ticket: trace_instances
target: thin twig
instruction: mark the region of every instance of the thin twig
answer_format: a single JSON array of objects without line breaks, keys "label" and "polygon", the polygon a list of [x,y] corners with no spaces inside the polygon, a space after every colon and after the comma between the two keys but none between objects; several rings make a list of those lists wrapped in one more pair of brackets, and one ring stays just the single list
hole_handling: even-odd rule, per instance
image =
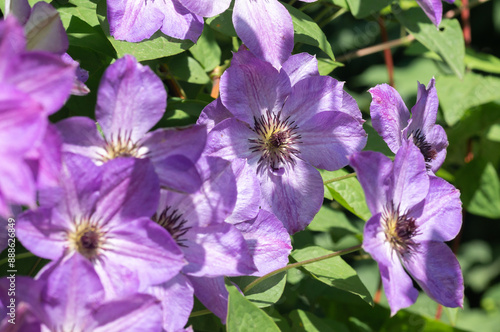
[{"label": "thin twig", "polygon": [[348,178],[355,177],[356,175],[356,173],[354,171],[353,173],[347,174],[343,176],[338,177],[324,181],[323,184],[326,185],[335,182],[343,180]]},{"label": "thin twig", "polygon": [[248,285],[243,289],[243,293],[247,292],[253,288],[258,284],[263,281],[275,275],[293,268],[295,268],[320,261],[334,257],[344,255],[361,249],[361,245],[356,245],[358,246],[351,247],[322,256],[287,265],[287,266],[273,271],[255,280]]},{"label": "thin twig", "polygon": [[416,38],[412,35],[408,35],[404,37],[383,43],[358,50],[346,54],[338,57],[336,60],[338,62],[345,62],[345,61],[375,53],[388,49],[399,46],[404,45],[414,40]]},{"label": "thin twig", "polygon": [[[383,50],[384,56],[384,60],[387,68],[389,80],[389,84],[391,87],[395,87],[394,74],[394,66],[392,54],[390,48],[387,48]],[[388,40],[388,35],[383,17],[379,17],[378,19],[378,23],[381,31],[381,37],[383,42],[386,43],[390,40]]]}]

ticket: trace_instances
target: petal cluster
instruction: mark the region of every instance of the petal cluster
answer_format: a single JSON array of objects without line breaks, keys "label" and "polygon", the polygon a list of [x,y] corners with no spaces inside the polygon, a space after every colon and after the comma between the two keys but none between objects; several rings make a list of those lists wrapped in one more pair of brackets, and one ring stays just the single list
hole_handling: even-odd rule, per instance
[{"label": "petal cluster", "polygon": [[204,110],[198,123],[205,123],[210,129],[206,151],[209,155],[221,157],[228,160],[245,159],[257,177],[260,184],[262,208],[272,212],[282,221],[289,232],[294,233],[305,228],[320,208],[323,200],[322,178],[315,167],[331,170],[336,170],[348,164],[347,156],[362,149],[366,142],[366,134],[362,127],[363,120],[355,102],[343,89],[343,84],[330,77],[318,76],[316,58],[305,54],[294,55],[284,63],[280,71],[255,56],[249,50],[241,49],[234,57],[232,65],[222,76],[220,85],[221,93],[220,101],[215,102]]},{"label": "petal cluster", "polygon": [[355,154],[349,159],[365,192],[367,204],[373,216],[365,223],[363,247],[378,263],[386,295],[393,315],[399,310],[413,304],[417,300],[418,292],[413,285],[410,275],[428,295],[436,301],[447,307],[462,307],[464,292],[463,279],[459,264],[455,256],[444,241],[452,240],[460,230],[462,222],[462,213],[459,191],[445,181],[427,173],[424,159],[420,151],[412,141],[404,141],[397,153],[394,162],[378,152],[363,152]]},{"label": "petal cluster", "polygon": [[439,125],[435,124],[436,120],[439,102],[435,86],[435,79],[432,78],[427,88],[418,82],[418,88],[417,101],[415,105],[411,110],[411,115],[399,94],[395,89],[386,84],[379,85],[369,90],[372,96],[372,101],[370,107],[370,112],[374,128],[382,137],[385,140],[392,152],[396,153],[402,145],[404,141],[413,141],[415,145],[419,148],[425,160],[428,170],[435,173],[440,167],[446,158],[446,149],[448,145],[447,136],[443,128]]}]

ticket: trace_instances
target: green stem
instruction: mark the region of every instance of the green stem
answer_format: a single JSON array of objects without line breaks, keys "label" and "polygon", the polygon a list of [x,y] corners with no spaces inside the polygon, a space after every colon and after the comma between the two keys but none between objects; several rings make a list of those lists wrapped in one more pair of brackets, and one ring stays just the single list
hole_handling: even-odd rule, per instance
[{"label": "green stem", "polygon": [[361,249],[361,244],[356,246],[348,248],[338,251],[322,256],[290,264],[282,268],[273,271],[255,280],[248,285],[243,289],[243,293],[247,292],[263,281],[275,275],[285,271],[305,265],[313,263],[334,257],[344,255]]},{"label": "green stem", "polygon": [[348,178],[355,177],[356,175],[356,173],[354,171],[353,173],[347,174],[343,176],[338,177],[328,180],[324,181],[324,185],[326,185],[335,182],[343,180]]},{"label": "green stem", "polygon": [[205,315],[213,313],[211,311],[207,309],[203,309],[203,310],[196,311],[191,313],[189,317],[196,317]]},{"label": "green stem", "polygon": [[[24,252],[26,253],[22,253],[15,256],[15,260],[17,261],[19,259],[28,258],[34,256],[36,256],[30,252]],[[0,266],[1,266],[8,262],[8,256],[0,261]]]},{"label": "green stem", "polygon": [[347,12],[347,9],[341,8],[329,17],[324,20],[317,25],[321,27],[321,28],[323,27],[330,22],[334,20],[342,15]]}]

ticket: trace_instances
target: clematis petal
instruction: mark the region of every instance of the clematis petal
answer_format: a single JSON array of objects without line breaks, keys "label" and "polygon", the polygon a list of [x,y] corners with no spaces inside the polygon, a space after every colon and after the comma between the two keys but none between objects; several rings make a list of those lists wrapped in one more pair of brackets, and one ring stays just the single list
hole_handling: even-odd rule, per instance
[{"label": "clematis petal", "polygon": [[98,326],[92,331],[99,332],[118,332],[153,331],[160,332],[162,324],[161,310],[161,306],[155,297],[145,294],[135,294],[130,296],[111,301],[108,301],[99,306],[93,313],[91,319]]},{"label": "clematis petal", "polygon": [[170,209],[175,209],[177,215],[181,215],[187,227],[198,226],[205,227],[211,224],[215,224],[222,223],[226,217],[230,215],[235,205],[237,192],[234,174],[230,163],[220,158],[212,157],[202,157],[197,166],[202,177],[201,187],[194,193],[189,195],[165,190],[162,190],[157,215],[161,215],[166,208]]},{"label": "clematis petal", "polygon": [[354,98],[345,91],[343,91],[343,95],[342,106],[339,110],[350,115],[359,121],[360,123],[364,123],[365,121],[363,120],[361,112]]},{"label": "clematis petal", "polygon": [[355,170],[359,181],[363,189],[368,207],[373,215],[384,211],[386,203],[390,198],[387,196],[391,185],[391,175],[393,168],[391,160],[380,152],[365,151],[356,153],[350,156],[350,164]]},{"label": "clematis petal", "polygon": [[331,111],[316,114],[301,126],[301,143],[298,147],[301,153],[301,157],[309,162],[315,167],[328,170],[336,170],[346,166],[349,162],[347,158],[352,153],[362,150],[366,143],[366,132],[362,129],[362,124],[352,117],[344,113]]},{"label": "clematis petal", "polygon": [[149,158],[153,164],[160,180],[161,186],[182,192],[188,192],[192,193],[198,189],[201,183],[200,178],[195,168],[195,164],[199,158],[205,146],[206,138],[206,129],[202,126],[192,126],[192,127],[180,129],[160,129],[146,135],[139,143],[146,151],[145,157]]},{"label": "clematis petal", "polygon": [[26,158],[30,158],[32,166],[33,172],[36,176],[37,185],[38,189],[49,187],[56,187],[59,181],[62,164],[62,158],[61,154],[62,140],[55,125],[49,124],[43,138],[32,150]]},{"label": "clematis petal", "polygon": [[252,274],[255,276],[262,276],[274,270],[284,267],[288,262],[288,257],[292,249],[290,236],[283,225],[274,215],[264,210],[260,210],[258,216],[253,220],[237,224],[236,227],[242,234],[246,241],[258,271]]},{"label": "clematis petal", "polygon": [[261,187],[262,200],[263,208],[274,213],[283,223],[288,232],[291,234],[304,229],[314,217],[319,210],[323,202],[323,182],[320,174],[314,167],[298,159],[296,164],[281,176],[274,175],[269,173],[259,175]]},{"label": "clematis petal", "polygon": [[318,69],[318,64],[317,60],[315,56],[305,52],[290,56],[285,62],[283,62],[281,70],[286,72],[290,80],[292,87],[298,82],[303,79],[310,77],[320,76]]},{"label": "clematis petal", "polygon": [[207,140],[206,154],[223,158],[230,161],[236,158],[252,159],[250,138],[253,138],[257,135],[243,122],[234,118],[229,118],[217,124],[209,134]]},{"label": "clematis petal", "polygon": [[153,215],[157,207],[160,189],[158,178],[151,163],[147,159],[125,158],[118,158],[110,161],[103,165],[103,174],[102,185],[100,189],[100,196],[93,217],[97,219],[102,223],[110,222],[114,220],[119,223],[146,216],[149,217]]},{"label": "clematis petal", "polygon": [[188,39],[194,42],[196,42],[203,30],[204,23],[203,18],[190,11],[175,1],[169,0],[156,2],[155,5],[158,5],[162,13],[164,13],[164,19],[162,23],[161,31],[171,37],[179,39]]},{"label": "clematis petal", "polygon": [[429,190],[429,177],[427,173],[424,159],[419,149],[414,145],[412,141],[403,141],[403,145],[399,150],[395,157],[392,178],[392,201],[395,208],[398,208],[401,213],[405,213],[410,210],[413,206],[425,199]]},{"label": "clematis petal", "polygon": [[98,191],[102,182],[102,171],[89,159],[85,157],[70,153],[63,153],[63,166],[61,172],[61,176],[60,185],[62,189],[62,196],[58,203],[58,211],[72,221],[76,216],[88,215],[89,211],[94,211],[96,202],[98,197]]},{"label": "clematis petal", "polygon": [[43,110],[42,106],[27,94],[9,85],[0,83],[0,151],[5,155],[10,154],[17,155],[19,160],[38,140],[42,138],[46,129],[47,119],[43,114]]},{"label": "clematis petal", "polygon": [[234,159],[231,163],[232,168],[236,178],[237,196],[236,204],[233,211],[229,217],[227,217],[225,221],[229,223],[234,224],[252,219],[256,217],[260,210],[260,188],[259,181],[256,175],[254,168],[250,167],[244,159]]},{"label": "clematis petal", "polygon": [[219,14],[225,11],[229,6],[232,0],[178,0],[182,5],[192,12],[204,17],[211,17]]},{"label": "clematis petal", "polygon": [[428,135],[428,139],[432,147],[436,152],[434,159],[430,161],[430,171],[435,172],[440,168],[444,161],[446,157],[447,153],[447,148],[449,144],[445,130],[439,125],[434,125],[432,130]]},{"label": "clematis petal", "polygon": [[221,319],[222,323],[225,324],[226,322],[228,303],[228,292],[225,286],[224,277],[217,277],[213,278],[205,277],[198,277],[188,276],[194,288],[195,296],[212,312]]},{"label": "clematis petal", "polygon": [[249,1],[243,0],[236,0],[233,11],[233,21],[234,27],[238,35],[245,45],[259,58],[271,63],[274,67],[279,69],[284,61],[290,57],[294,44],[294,31],[291,16],[285,7],[277,1],[259,0]]},{"label": "clematis petal", "polygon": [[101,161],[106,152],[105,148],[106,144],[103,138],[98,131],[95,120],[85,117],[74,116],[63,120],[55,124],[62,137],[64,143],[62,147],[63,151],[72,153],[84,156],[92,160],[97,163],[101,163]]},{"label": "clematis petal", "polygon": [[9,67],[8,78],[6,82],[14,85],[20,90],[28,94],[34,99],[43,105],[45,115],[51,115],[60,109],[64,104],[68,98],[72,87],[76,68],[74,65],[65,63],[58,55],[48,53],[40,51],[25,52],[19,56],[20,62]]},{"label": "clematis petal", "polygon": [[186,274],[201,277],[214,277],[224,275],[231,276],[246,275],[251,274],[257,270],[253,262],[245,240],[239,231],[232,225],[225,223],[206,225],[205,227],[192,227],[183,237],[185,240],[183,250],[185,258],[189,263],[181,270]]},{"label": "clematis petal", "polygon": [[372,101],[370,105],[370,111],[373,127],[388,145],[392,152],[396,153],[401,145],[401,135],[403,130],[407,125],[410,118],[410,114],[399,94],[394,88],[386,84],[381,84],[369,90],[369,91],[372,96]]},{"label": "clematis petal", "polygon": [[238,119],[247,123],[253,125],[254,121],[254,117],[259,117],[267,112],[267,110],[280,110],[291,89],[290,81],[284,72],[280,74],[272,65],[257,58],[248,50],[240,49],[233,57],[233,63],[224,73],[221,77],[220,90],[220,97],[224,106]]},{"label": "clematis petal", "polygon": [[293,86],[291,94],[286,101],[283,107],[282,112],[284,118],[291,117],[299,128],[312,117],[320,112],[339,110],[342,104],[343,90],[343,83],[336,80],[328,76],[315,76],[304,78]]},{"label": "clematis petal", "polygon": [[379,213],[370,218],[366,224],[364,229],[363,244],[363,249],[369,253],[378,264],[381,275],[385,293],[391,309],[391,316],[394,316],[400,309],[405,308],[415,303],[418,296],[418,292],[413,286],[412,280],[404,270],[397,253],[392,250],[386,239],[381,222],[381,214]]},{"label": "clematis petal", "polygon": [[63,329],[72,329],[76,327],[83,329],[92,327],[87,317],[92,313],[92,305],[96,305],[104,299],[104,290],[90,262],[78,254],[74,254],[51,263],[42,270],[36,278],[41,282],[45,282],[46,285],[42,293],[42,303],[45,316],[43,320],[52,329],[62,328]]},{"label": "clematis petal", "polygon": [[15,16],[20,24],[23,25],[25,24],[29,17],[31,12],[31,8],[28,1],[26,0],[6,0],[5,3],[5,16],[11,15]]},{"label": "clematis petal", "polygon": [[442,5],[441,0],[417,0],[417,2],[425,13],[434,24],[434,25],[439,26],[440,23],[442,18],[442,13],[443,9]]},{"label": "clematis petal", "polygon": [[112,141],[120,137],[125,139],[130,138],[135,144],[150,129],[159,121],[165,112],[167,96],[162,81],[152,71],[149,67],[139,64],[133,56],[126,55],[108,67],[101,81],[98,93],[96,111],[96,118],[100,125],[107,140]]},{"label": "clematis petal", "polygon": [[418,232],[413,239],[418,243],[424,241],[449,241],[456,237],[460,230],[462,223],[462,210],[460,198],[460,192],[450,184],[441,178],[434,177],[430,177],[430,183],[428,195],[422,203],[417,215],[413,216],[417,219]]},{"label": "clematis petal", "polygon": [[233,117],[232,113],[227,110],[222,103],[220,98],[213,101],[204,108],[201,113],[197,122],[198,125],[205,125],[208,133],[213,129],[213,127],[220,122],[228,118]]},{"label": "clematis petal", "polygon": [[27,49],[32,50],[41,50],[62,55],[68,48],[69,44],[67,35],[59,15],[59,12],[50,4],[43,2],[39,2],[34,4],[28,20],[24,26],[27,42]]},{"label": "clematis petal", "polygon": [[[107,240],[103,248],[103,256],[99,265],[96,265],[96,270],[102,280],[111,280],[111,285],[103,281],[107,294],[126,292],[130,293],[145,289],[151,285],[162,283],[168,281],[178,273],[185,263],[179,248],[168,232],[148,218],[141,218],[125,223],[115,222],[109,230]],[[119,269],[129,270],[130,288],[125,290],[123,283],[113,274],[124,275]],[[134,280],[137,280],[139,284],[135,284]],[[132,290],[132,286],[139,287]],[[114,287],[109,290],[108,286]]]},{"label": "clematis petal", "polygon": [[[2,180],[0,183],[0,193],[5,197],[6,197],[9,204],[27,205],[32,208],[36,207],[36,200],[35,196],[36,190],[35,180],[32,171],[26,163],[22,159],[17,156],[10,156],[2,156],[9,162],[2,162],[0,166],[0,179]],[[10,216],[10,209],[8,214],[1,214],[6,217]]]},{"label": "clematis petal", "polygon": [[61,217],[59,214],[51,212],[54,210],[43,208],[39,208],[35,211],[31,210],[27,211],[20,215],[16,221],[16,235],[23,245],[34,254],[40,257],[55,260],[62,256],[67,247],[67,231],[70,229],[71,225],[67,218]]},{"label": "clematis petal", "polygon": [[410,133],[420,129],[423,134],[427,137],[431,132],[436,120],[438,110],[439,102],[435,85],[435,80],[433,77],[426,88],[423,84],[418,83],[417,101],[414,107],[412,107],[411,112],[412,116],[410,125],[408,126],[408,130]]},{"label": "clematis petal", "polygon": [[164,19],[164,15],[157,4],[155,4],[159,1],[111,0],[107,2],[107,16],[109,23],[110,33],[116,40],[124,40],[130,42],[139,42],[152,36],[162,25]]},{"label": "clematis petal", "polygon": [[166,331],[178,331],[183,329],[188,320],[194,304],[194,290],[188,278],[182,274],[179,274],[167,282],[162,284],[153,286],[147,289],[147,293],[152,295],[161,301],[162,305],[163,329]]},{"label": "clematis petal", "polygon": [[462,274],[459,263],[450,248],[442,242],[428,241],[424,241],[419,243],[418,249],[402,259],[407,270],[429,296],[439,303],[447,307],[463,307],[464,287]]},{"label": "clematis petal", "polygon": [[4,20],[0,21],[0,80],[3,82],[12,68],[19,65],[19,54],[25,50],[26,46],[26,42],[23,27],[18,22],[15,17],[9,15]]}]

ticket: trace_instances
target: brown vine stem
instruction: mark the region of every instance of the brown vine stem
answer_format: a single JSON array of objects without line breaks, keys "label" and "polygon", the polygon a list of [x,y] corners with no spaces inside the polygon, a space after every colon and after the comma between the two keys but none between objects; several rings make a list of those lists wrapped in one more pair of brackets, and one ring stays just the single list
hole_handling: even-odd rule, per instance
[{"label": "brown vine stem", "polygon": [[[394,66],[392,54],[390,48],[387,48],[383,50],[384,56],[384,60],[387,68],[389,80],[389,84],[391,87],[395,87],[394,74]],[[387,31],[383,17],[379,17],[378,19],[378,23],[380,28],[382,41],[386,44],[389,40],[388,39],[388,35]]]},{"label": "brown vine stem", "polygon": [[357,176],[355,172],[342,176],[338,177],[324,181],[323,184],[326,185],[335,182],[343,180],[349,178]]},{"label": "brown vine stem", "polygon": [[340,62],[344,62],[352,59],[361,57],[389,49],[395,47],[404,45],[414,40],[416,38],[412,35],[407,35],[407,36],[394,40],[386,42],[376,45],[372,46],[352,52],[346,54],[338,57],[336,61]]},{"label": "brown vine stem", "polygon": [[324,260],[330,258],[343,255],[360,250],[362,245],[358,245],[353,247],[352,247],[341,250],[322,256],[290,264],[282,268],[273,271],[255,280],[248,285],[243,289],[243,293],[247,292],[263,281],[275,275],[285,271],[305,265],[313,263]]}]

